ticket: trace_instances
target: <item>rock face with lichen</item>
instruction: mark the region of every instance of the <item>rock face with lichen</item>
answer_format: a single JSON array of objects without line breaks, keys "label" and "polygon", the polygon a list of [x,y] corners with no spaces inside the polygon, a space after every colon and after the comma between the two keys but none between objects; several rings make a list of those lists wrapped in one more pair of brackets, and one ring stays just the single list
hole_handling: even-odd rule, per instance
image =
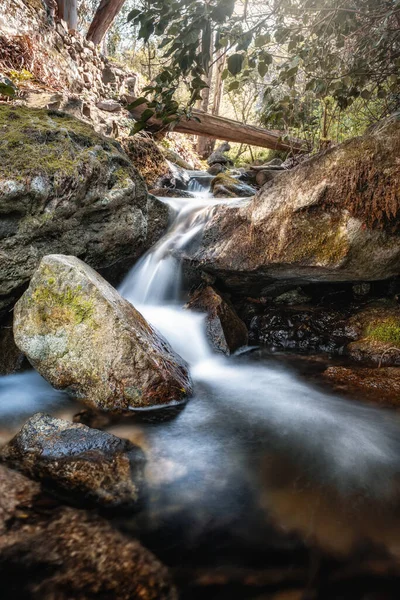
[{"label": "rock face with lichen", "polygon": [[39,484],[28,479],[23,475],[0,465],[0,574],[2,582],[2,597],[6,600],[13,598],[29,598],[33,600],[93,600],[101,598],[117,598],[121,600],[176,600],[176,592],[167,568],[160,563],[156,557],[136,540],[124,536],[108,522],[92,512],[61,506],[44,492]]},{"label": "rock face with lichen", "polygon": [[146,249],[154,243],[168,223],[168,212],[165,206],[154,198],[149,198],[143,180],[117,143],[98,134],[88,125],[68,115],[54,111],[39,110],[3,105],[0,109],[0,314],[17,299],[43,256],[52,253],[67,253],[80,257],[93,267],[113,276],[122,275]]},{"label": "rock face with lichen", "polygon": [[229,288],[257,294],[272,279],[298,282],[322,282],[369,281],[389,278],[400,274],[400,171],[399,167],[400,147],[400,118],[395,116],[361,137],[353,139],[314,157],[266,184],[253,199],[218,206],[205,228],[200,244],[187,255],[202,269],[220,277]]},{"label": "rock face with lichen", "polygon": [[15,342],[36,369],[56,388],[65,389],[75,397],[93,408],[116,413],[122,413],[136,409],[183,402],[191,391],[191,383],[186,364],[130,303],[124,299],[101,277],[83,262],[73,256],[51,255],[43,258],[32,278],[28,289],[14,307],[14,332]]},{"label": "rock face with lichen", "polygon": [[43,483],[43,485],[58,496],[80,506],[98,506],[104,508],[132,508],[137,504],[141,494],[145,458],[141,449],[127,440],[123,440],[111,434],[91,428],[81,424],[73,423],[44,414],[38,413],[29,419],[20,431],[0,452],[0,459],[10,467],[19,470],[26,475]]}]

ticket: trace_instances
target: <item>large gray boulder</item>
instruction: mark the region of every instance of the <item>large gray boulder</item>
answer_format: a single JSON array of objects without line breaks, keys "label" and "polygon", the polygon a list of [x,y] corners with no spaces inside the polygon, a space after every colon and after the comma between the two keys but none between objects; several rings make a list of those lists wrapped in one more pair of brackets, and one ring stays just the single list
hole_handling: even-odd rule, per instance
[{"label": "large gray boulder", "polygon": [[60,497],[79,505],[98,506],[104,508],[133,508],[141,497],[145,459],[143,451],[137,446],[126,440],[121,439],[109,433],[90,428],[82,424],[73,423],[44,414],[38,413],[27,421],[19,432],[0,452],[0,459],[9,466],[42,483],[48,489]]},{"label": "large gray boulder", "polygon": [[222,204],[214,209],[213,215],[206,225],[201,241],[196,248],[192,246],[186,255],[199,267],[220,277],[228,287],[248,293],[253,286],[252,294],[258,292],[273,279],[297,282],[337,282],[381,280],[400,274],[400,120],[396,115],[362,137],[353,139],[314,157],[267,183],[252,200]]},{"label": "large gray boulder", "polygon": [[144,182],[117,142],[95,133],[91,126],[64,113],[48,110],[9,106],[2,104],[0,108],[0,314],[17,299],[43,256],[52,253],[64,253],[78,256],[107,275],[119,276],[131,266],[139,256],[157,240],[168,221],[168,208],[155,199],[148,197]]},{"label": "large gray boulder", "polygon": [[146,321],[140,313],[100,276],[92,269],[76,257],[57,255],[51,255],[43,258],[32,278],[28,289],[16,304],[14,312],[14,337],[17,345],[37,370],[57,389],[66,389],[74,396],[93,408],[118,413],[128,412],[135,409],[180,403],[191,393],[191,383],[186,364],[172,349],[166,340],[159,335]]}]

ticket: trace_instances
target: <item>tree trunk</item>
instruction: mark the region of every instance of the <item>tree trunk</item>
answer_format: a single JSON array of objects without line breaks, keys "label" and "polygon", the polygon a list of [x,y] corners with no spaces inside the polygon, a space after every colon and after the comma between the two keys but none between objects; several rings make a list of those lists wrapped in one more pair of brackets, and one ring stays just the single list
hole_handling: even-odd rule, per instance
[{"label": "tree trunk", "polygon": [[77,29],[78,23],[77,0],[66,0],[65,19],[67,23],[69,31],[76,31]]},{"label": "tree trunk", "polygon": [[[215,67],[215,79],[213,89],[213,103],[211,111],[211,114],[217,116],[219,115],[224,86],[224,82],[222,79],[222,73],[225,67],[226,53],[221,51],[217,59]],[[209,156],[214,151],[216,140],[211,138],[207,139],[207,155]]]},{"label": "tree trunk", "polygon": [[214,89],[214,95],[212,111],[212,115],[218,116],[219,114],[221,103],[224,85],[224,81],[222,79],[222,72],[224,71],[226,55],[225,53],[221,53],[217,60],[216,67],[216,73]]},{"label": "tree trunk", "polygon": [[57,0],[57,6],[58,8],[57,13],[58,17],[60,20],[64,20],[65,18],[64,14],[65,10],[65,0]]},{"label": "tree trunk", "polygon": [[66,22],[69,31],[76,31],[78,22],[77,4],[77,0],[57,0],[58,14],[58,18],[63,20]]},{"label": "tree trunk", "polygon": [[[295,139],[283,140],[280,133],[267,130],[260,127],[248,125],[229,119],[204,113],[197,110],[193,110],[193,115],[200,119],[200,123],[194,120],[187,120],[183,119],[173,126],[173,130],[182,133],[235,142],[278,150],[291,151],[295,153],[307,150],[301,141]],[[166,130],[165,126],[162,121],[153,117],[147,121],[147,129],[154,131]],[[140,119],[142,112],[148,107],[147,104],[142,104],[131,111],[132,116],[136,119]]]},{"label": "tree trunk", "polygon": [[87,39],[97,45],[101,42],[116,16],[120,11],[126,0],[101,0],[100,4],[95,14],[87,34]]},{"label": "tree trunk", "polygon": [[[212,63],[209,67],[207,75],[207,81],[208,87],[204,88],[202,92],[202,100],[200,105],[200,109],[205,113],[208,113],[209,109],[210,99],[210,95],[212,83],[213,66]],[[209,150],[210,144],[206,137],[199,137],[197,144],[197,151],[201,158],[207,158],[210,154]],[[210,56],[212,56],[214,37],[215,36],[211,35],[210,44]]]}]

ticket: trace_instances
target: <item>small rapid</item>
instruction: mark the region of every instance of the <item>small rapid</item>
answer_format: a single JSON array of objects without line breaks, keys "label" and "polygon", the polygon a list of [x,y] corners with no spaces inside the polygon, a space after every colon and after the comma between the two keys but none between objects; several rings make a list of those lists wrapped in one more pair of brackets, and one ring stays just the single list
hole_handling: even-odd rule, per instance
[{"label": "small rapid", "polygon": [[[400,424],[395,412],[375,408],[335,395],[307,380],[278,357],[255,350],[228,357],[213,352],[206,337],[205,316],[184,308],[186,300],[180,255],[189,244],[195,244],[218,205],[229,200],[217,200],[204,191],[196,192],[193,199],[163,198],[171,210],[171,226],[159,242],[139,260],[124,280],[119,290],[170,343],[175,350],[188,362],[194,384],[194,393],[184,408],[171,421],[127,422],[108,427],[116,434],[144,445],[148,461],[146,475],[149,488],[149,502],[138,517],[134,517],[125,525],[168,557],[170,553],[170,532],[174,531],[173,548],[197,548],[208,535],[212,547],[216,531],[229,531],[227,546],[238,545],[241,557],[246,548],[264,548],[270,543],[270,518],[289,532],[295,531],[306,540],[315,539],[322,548],[346,554],[362,540],[380,545],[400,558],[397,541],[400,534],[399,496],[400,468]],[[0,378],[0,413],[6,438],[32,413],[43,410],[70,418],[79,408],[64,395],[54,390],[35,372],[28,372]]]}]

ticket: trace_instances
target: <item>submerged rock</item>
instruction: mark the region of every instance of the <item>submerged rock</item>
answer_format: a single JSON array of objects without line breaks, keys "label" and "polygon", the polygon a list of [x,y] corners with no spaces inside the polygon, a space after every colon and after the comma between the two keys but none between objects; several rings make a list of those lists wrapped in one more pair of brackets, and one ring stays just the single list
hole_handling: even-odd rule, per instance
[{"label": "submerged rock", "polygon": [[168,571],[151,552],[146,549],[136,540],[128,538],[117,531],[105,520],[84,510],[60,506],[43,493],[39,484],[28,479],[21,474],[0,466],[0,574],[2,582],[2,599],[9,600],[13,598],[29,598],[33,600],[95,600],[101,598],[116,598],[123,600],[176,600],[176,592]]},{"label": "submerged rock", "polygon": [[303,352],[326,352],[336,354],[343,354],[347,345],[358,337],[358,330],[348,322],[348,313],[328,307],[308,306],[268,306],[264,307],[260,305],[247,312],[245,319],[249,327],[249,337],[250,343],[261,344],[273,349],[292,350]]},{"label": "submerged rock", "polygon": [[335,385],[336,389],[340,389],[354,394],[362,393],[362,398],[387,405],[396,407],[400,406],[400,368],[396,367],[369,368],[355,367],[331,366],[324,371],[323,376]]},{"label": "submerged rock", "polygon": [[360,138],[356,138],[330,149],[304,162],[293,170],[285,171],[268,184],[251,200],[217,206],[211,219],[207,222],[200,243],[186,251],[186,256],[201,268],[218,276],[229,289],[255,295],[272,280],[294,281],[296,285],[306,282],[362,282],[387,279],[400,274],[400,170],[396,162],[400,149],[400,120],[395,117]]},{"label": "submerged rock", "polygon": [[[156,241],[155,231],[148,223],[149,203],[144,182],[117,142],[95,133],[91,126],[64,113],[50,110],[15,107],[2,104],[0,110],[0,313],[13,304],[20,295],[43,255],[59,252],[79,256],[96,269],[106,270],[111,267],[109,274],[114,280],[128,270],[139,256]],[[158,212],[164,230],[168,222],[168,211],[163,208]]]},{"label": "submerged rock", "polygon": [[17,435],[1,450],[0,459],[9,466],[42,483],[45,487],[59,496],[79,505],[95,505],[103,508],[132,507],[137,503],[141,495],[145,458],[141,449],[130,442],[105,432],[39,413],[28,420]]},{"label": "submerged rock", "polygon": [[57,389],[64,389],[93,408],[118,413],[122,413],[136,409],[183,402],[191,392],[191,383],[186,364],[172,349],[166,340],[159,335],[146,321],[141,314],[99,275],[79,259],[61,255],[51,255],[43,258],[31,281],[28,289],[17,303],[14,312],[14,335],[17,346],[24,352],[33,366]]},{"label": "submerged rock", "polygon": [[239,318],[233,306],[219,295],[211,286],[207,287],[196,292],[192,296],[186,307],[190,309],[206,313],[206,330],[207,336],[213,348],[217,351],[228,355],[234,352],[239,348],[247,345],[248,341],[248,335],[247,328],[243,321]]},{"label": "submerged rock", "polygon": [[215,197],[248,197],[254,195],[256,190],[250,186],[224,173],[219,173],[211,182],[211,191]]}]

